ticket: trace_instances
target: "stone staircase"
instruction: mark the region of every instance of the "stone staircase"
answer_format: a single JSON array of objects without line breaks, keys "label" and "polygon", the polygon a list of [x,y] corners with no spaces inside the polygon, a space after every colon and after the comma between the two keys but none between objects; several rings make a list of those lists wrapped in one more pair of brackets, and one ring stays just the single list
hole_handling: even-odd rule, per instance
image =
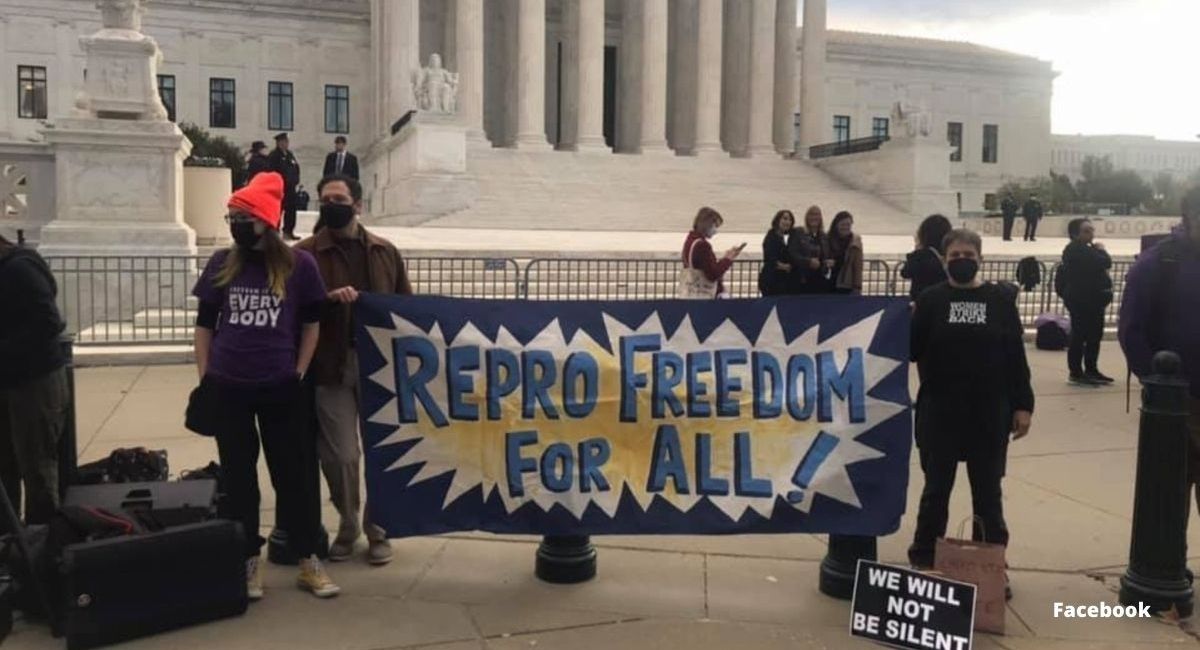
[{"label": "stone staircase", "polygon": [[700,158],[658,154],[637,155],[602,153],[532,152],[473,145],[468,149],[468,170],[478,190],[478,197],[469,209],[424,221],[425,226],[528,230],[687,231],[699,206],[710,205],[725,215],[725,229],[732,232],[764,232],[777,209],[790,208],[800,219],[809,205],[817,204],[824,210],[827,225],[837,211],[848,210],[855,215],[858,229],[876,234],[911,234],[918,218],[904,214],[872,195],[854,190],[805,161],[785,159],[774,155],[735,160],[724,153]]}]

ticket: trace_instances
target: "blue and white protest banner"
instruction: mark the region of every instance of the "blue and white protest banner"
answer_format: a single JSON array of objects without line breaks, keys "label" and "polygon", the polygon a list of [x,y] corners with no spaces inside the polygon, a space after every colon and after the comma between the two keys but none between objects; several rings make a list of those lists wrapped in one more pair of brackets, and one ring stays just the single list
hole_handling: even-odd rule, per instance
[{"label": "blue and white protest banner", "polygon": [[698,301],[542,302],[363,295],[355,307],[357,352],[360,361],[362,426],[370,518],[396,537],[466,530],[535,534],[716,534],[796,532],[881,535],[896,531],[905,508],[912,427],[908,387],[909,311],[906,300],[868,297]]}]

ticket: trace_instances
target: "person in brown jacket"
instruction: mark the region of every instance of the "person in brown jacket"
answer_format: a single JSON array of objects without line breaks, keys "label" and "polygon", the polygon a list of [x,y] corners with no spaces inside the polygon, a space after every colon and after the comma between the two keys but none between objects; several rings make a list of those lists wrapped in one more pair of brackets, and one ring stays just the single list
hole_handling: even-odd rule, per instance
[{"label": "person in brown jacket", "polygon": [[394,556],[384,530],[371,524],[364,513],[360,527],[360,448],[358,428],[358,363],[354,348],[354,331],[351,306],[362,292],[411,295],[412,290],[402,257],[393,244],[369,232],[357,219],[362,207],[362,187],[358,181],[347,176],[335,175],[323,178],[318,187],[321,229],[296,245],[314,256],[325,284],[329,289],[328,303],[320,324],[320,338],[310,371],[316,384],[315,401],[319,432],[318,447],[321,466],[329,488],[332,501],[340,516],[339,532],[331,545],[329,557],[334,561],[347,560],[353,553],[356,542],[365,530],[368,541],[367,560],[374,565],[387,564]]},{"label": "person in brown jacket", "polygon": [[830,280],[831,293],[860,295],[862,291],[863,277],[863,246],[860,236],[853,232],[853,216],[846,210],[837,214],[833,220],[828,235],[829,249],[833,264]]}]

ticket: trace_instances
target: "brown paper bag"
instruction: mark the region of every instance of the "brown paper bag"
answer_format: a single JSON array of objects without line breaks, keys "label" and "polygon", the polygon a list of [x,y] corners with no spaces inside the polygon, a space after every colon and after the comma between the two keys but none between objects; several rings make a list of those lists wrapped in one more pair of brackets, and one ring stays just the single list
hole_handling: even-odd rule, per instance
[{"label": "brown paper bag", "polygon": [[1005,576],[1006,570],[1005,549],[1003,545],[986,543],[960,539],[940,538],[936,541],[935,556],[935,571],[944,575],[948,578],[977,585],[974,630],[1004,634],[1006,605],[1005,590]]}]

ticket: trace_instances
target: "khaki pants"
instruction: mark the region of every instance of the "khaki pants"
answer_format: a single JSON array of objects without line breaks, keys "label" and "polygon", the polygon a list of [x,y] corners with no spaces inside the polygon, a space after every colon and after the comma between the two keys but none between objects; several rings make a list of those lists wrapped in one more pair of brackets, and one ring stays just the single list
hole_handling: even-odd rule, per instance
[{"label": "khaki pants", "polygon": [[22,483],[24,488],[25,520],[29,525],[47,523],[59,507],[58,480],[58,446],[65,427],[69,396],[66,368],[61,368],[14,388],[0,389],[0,481],[19,513],[21,509]]},{"label": "khaki pants", "polygon": [[386,539],[385,531],[369,523],[366,514],[362,514],[361,529],[359,520],[362,503],[360,483],[360,462],[362,454],[360,445],[358,404],[359,400],[358,367],[356,355],[352,349],[348,354],[340,382],[336,385],[316,386],[315,403],[318,425],[318,450],[321,467],[329,488],[331,499],[341,518],[337,540],[347,542],[355,540],[364,529],[369,541],[380,541]]}]

